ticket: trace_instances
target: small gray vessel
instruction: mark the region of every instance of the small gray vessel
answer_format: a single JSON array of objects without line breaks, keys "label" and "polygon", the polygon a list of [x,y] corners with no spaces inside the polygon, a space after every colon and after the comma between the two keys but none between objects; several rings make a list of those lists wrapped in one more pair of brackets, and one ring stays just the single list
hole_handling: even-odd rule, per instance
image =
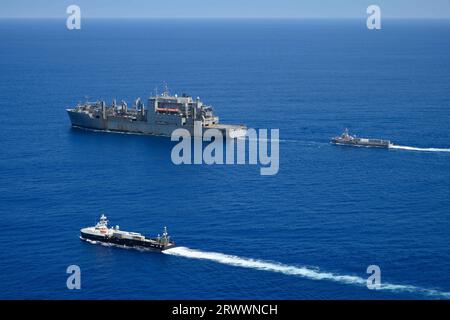
[{"label": "small gray vessel", "polygon": [[350,135],[347,128],[340,136],[331,138],[331,143],[337,145],[360,146],[369,147],[390,148],[393,144],[388,140],[377,139],[363,138],[359,138],[354,135]]}]

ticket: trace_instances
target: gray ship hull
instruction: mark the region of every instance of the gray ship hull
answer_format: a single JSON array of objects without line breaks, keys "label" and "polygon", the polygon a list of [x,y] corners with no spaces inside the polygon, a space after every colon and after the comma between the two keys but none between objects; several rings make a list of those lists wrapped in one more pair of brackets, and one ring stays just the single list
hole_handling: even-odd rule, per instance
[{"label": "gray ship hull", "polygon": [[[172,115],[166,115],[162,114],[154,116],[157,117],[152,122],[137,120],[132,118],[116,117],[109,117],[104,119],[100,116],[94,116],[91,114],[83,112],[79,112],[74,109],[67,109],[70,120],[73,127],[96,130],[115,132],[161,136],[170,137],[173,131],[179,128],[186,129],[193,137],[195,134],[193,124],[181,124],[181,119]],[[229,125],[215,124],[207,127],[203,127],[203,131],[210,128],[217,129],[222,132],[225,136],[233,138],[245,135],[247,127],[238,125]]]},{"label": "gray ship hull", "polygon": [[141,241],[130,239],[123,239],[112,237],[108,237],[86,233],[80,232],[80,239],[85,241],[100,242],[102,243],[131,248],[137,248],[148,249],[152,251],[159,252],[169,249],[176,247],[174,244],[170,244],[164,245],[148,241]]},{"label": "gray ship hull", "polygon": [[[138,121],[130,119],[117,117],[118,118],[109,118],[105,119],[93,117],[86,113],[72,111],[71,108],[67,110],[72,126],[81,128],[106,131],[152,135],[165,136],[170,137],[174,129],[183,127],[176,124],[167,122],[162,119],[160,124],[156,123],[151,124],[145,121]],[[186,129],[193,135],[193,126],[182,126]]]},{"label": "gray ship hull", "polygon": [[372,147],[383,148],[389,148],[391,145],[390,141],[386,140],[372,139],[366,139],[360,138],[354,139],[350,141],[337,138],[332,138],[331,143],[339,145],[352,146]]}]

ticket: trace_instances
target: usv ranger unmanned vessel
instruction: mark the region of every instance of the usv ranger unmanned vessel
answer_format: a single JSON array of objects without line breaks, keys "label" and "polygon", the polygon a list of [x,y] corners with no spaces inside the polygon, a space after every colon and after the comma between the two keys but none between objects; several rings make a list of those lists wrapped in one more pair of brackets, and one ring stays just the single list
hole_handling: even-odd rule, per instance
[{"label": "usv ranger unmanned vessel", "polygon": [[154,238],[148,238],[139,233],[120,230],[118,225],[112,228],[108,228],[108,221],[106,216],[102,214],[98,223],[94,226],[84,228],[80,230],[80,239],[88,241],[92,243],[102,243],[125,247],[136,248],[149,249],[153,251],[161,251],[175,247],[175,242],[171,240],[166,227],[164,227],[163,233]]}]

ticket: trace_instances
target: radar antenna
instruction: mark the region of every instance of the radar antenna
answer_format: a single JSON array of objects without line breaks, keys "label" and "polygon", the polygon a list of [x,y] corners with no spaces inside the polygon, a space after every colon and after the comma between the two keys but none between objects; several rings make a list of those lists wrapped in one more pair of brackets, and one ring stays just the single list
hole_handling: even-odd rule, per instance
[{"label": "radar antenna", "polygon": [[[163,233],[160,241],[164,244],[166,244],[170,242],[170,239],[168,233],[167,228],[168,227],[164,226]],[[159,235],[158,236],[159,238]]]},{"label": "radar antenna", "polygon": [[164,81],[163,84],[164,86],[164,90],[163,95],[165,96],[169,96],[169,89],[167,84],[168,83]]},{"label": "radar antenna", "polygon": [[135,101],[135,107],[137,111],[140,107],[141,100],[139,96]]}]

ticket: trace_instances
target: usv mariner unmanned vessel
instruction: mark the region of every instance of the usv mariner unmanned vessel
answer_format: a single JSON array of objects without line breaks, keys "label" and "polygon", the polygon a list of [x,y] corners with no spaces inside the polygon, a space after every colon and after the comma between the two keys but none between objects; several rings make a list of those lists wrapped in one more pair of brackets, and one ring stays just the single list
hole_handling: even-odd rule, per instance
[{"label": "usv mariner unmanned vessel", "polygon": [[365,138],[360,138],[349,134],[348,129],[344,129],[346,130],[339,136],[332,138],[331,141],[332,144],[340,145],[353,146],[373,147],[386,148],[390,148],[393,144],[388,140],[377,139]]}]

